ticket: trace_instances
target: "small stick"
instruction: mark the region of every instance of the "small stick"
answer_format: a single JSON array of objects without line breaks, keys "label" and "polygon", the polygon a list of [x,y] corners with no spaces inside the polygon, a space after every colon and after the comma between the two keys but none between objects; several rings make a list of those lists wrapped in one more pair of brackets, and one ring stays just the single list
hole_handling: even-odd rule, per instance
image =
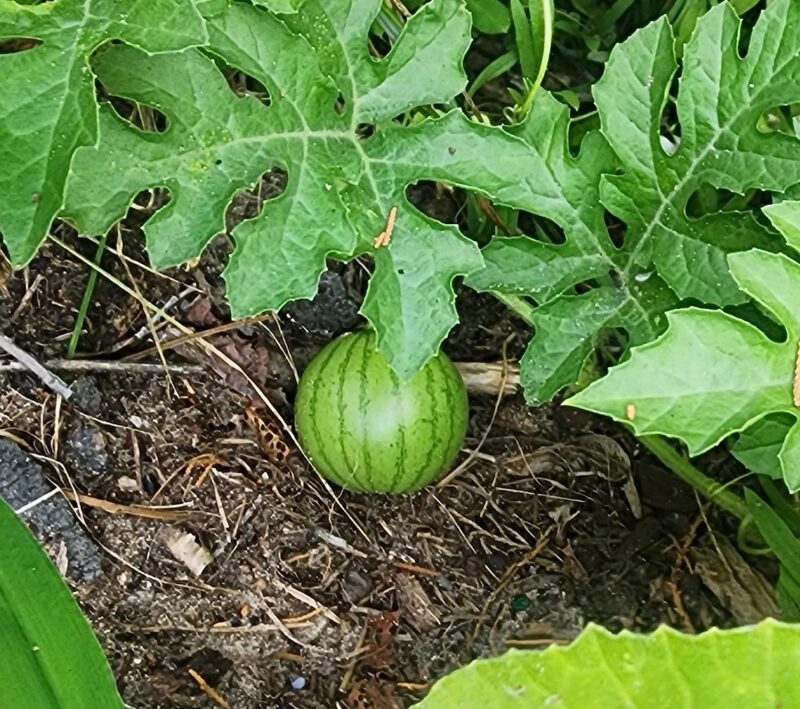
[{"label": "small stick", "polygon": [[454,364],[470,393],[479,394],[497,395],[498,391],[502,390],[503,395],[515,394],[520,384],[519,366],[515,363],[491,362],[487,363],[481,362],[455,362]]},{"label": "small stick", "polygon": [[[163,374],[165,368],[160,364],[124,360],[66,359],[53,359],[45,362],[43,366],[54,372],[109,374]],[[495,362],[454,362],[455,366],[461,375],[469,392],[473,394],[497,395],[503,380],[503,364]],[[503,395],[515,394],[519,387],[519,366],[513,363],[508,363],[508,372],[503,389]],[[175,375],[188,375],[201,374],[207,370],[206,366],[197,364],[179,365],[168,364],[170,372]],[[29,367],[19,362],[0,363],[0,375],[29,371]]]},{"label": "small stick", "polygon": [[[93,373],[130,373],[135,374],[164,373],[164,368],[162,364],[107,360],[94,360],[90,359],[78,360],[55,359],[45,362],[46,368],[54,371],[82,373],[88,372]],[[203,365],[169,365],[170,371],[174,374],[198,374],[207,370]],[[0,374],[28,371],[30,368],[21,363],[0,363]]]},{"label": "small stick", "polygon": [[231,709],[231,705],[212,687],[205,680],[196,670],[189,668],[188,673],[195,681],[203,692],[215,703],[223,709]]},{"label": "small stick", "polygon": [[122,514],[160,520],[181,521],[196,516],[194,511],[188,510],[152,507],[134,504],[130,505],[121,504],[79,493],[66,489],[59,490],[65,498],[73,502],[78,502],[94,508],[100,509],[111,514]]},{"label": "small stick", "polygon": [[61,396],[66,400],[70,399],[72,392],[65,382],[50,371],[31,356],[20,348],[12,341],[4,335],[0,334],[0,348],[16,360],[23,368],[28,370],[37,376],[43,384],[44,384],[55,393]]}]

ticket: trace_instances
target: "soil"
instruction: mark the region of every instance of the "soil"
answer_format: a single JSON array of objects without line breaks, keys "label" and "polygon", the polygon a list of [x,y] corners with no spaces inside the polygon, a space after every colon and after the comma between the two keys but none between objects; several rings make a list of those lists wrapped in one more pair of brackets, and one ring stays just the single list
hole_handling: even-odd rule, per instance
[{"label": "soil", "polygon": [[[472,396],[470,432],[459,461],[471,461],[449,484],[398,497],[346,493],[321,482],[266,404],[290,422],[296,374],[326,340],[360,324],[357,312],[369,263],[332,264],[315,301],[291,305],[283,314],[229,328],[220,271],[230,247],[225,236],[217,238],[198,265],[158,275],[127,259],[144,260],[137,228],[153,201],[111,237],[101,267],[226,354],[227,363],[184,341],[176,345],[180,330],[162,320],[148,323],[140,304],[106,277],[99,278],[79,347],[86,357],[117,363],[109,371],[63,374],[75,393],[66,403],[27,373],[0,374],[0,466],[29,466],[38,481],[26,501],[53,485],[85,495],[63,520],[67,502],[59,499],[58,528],[29,519],[67,578],[105,648],[125,702],[136,709],[219,706],[220,699],[236,709],[295,707],[391,708],[411,705],[439,677],[476,657],[495,655],[511,647],[537,649],[572,640],[588,622],[646,632],[663,622],[688,631],[738,624],[744,616],[769,614],[771,598],[749,603],[746,583],[718,582],[721,547],[758,578],[725,540],[735,529],[643,452],[623,430],[603,420],[556,405],[528,408],[519,392],[498,400],[493,396]],[[89,266],[51,241],[24,272],[0,271],[0,329],[41,362],[63,357],[87,281]],[[494,362],[520,357],[529,331],[497,302],[464,289],[459,295],[461,322],[444,346],[455,361]],[[90,260],[96,247],[59,224],[55,234]],[[25,490],[25,476],[9,474],[2,493],[11,500]],[[152,330],[163,344],[166,368],[138,366],[161,361],[152,349]],[[85,557],[97,554],[97,568],[82,574]],[[63,543],[64,536],[81,539],[81,554]],[[196,680],[198,676],[219,695],[212,698]],[[247,211],[247,194],[233,208]]]}]

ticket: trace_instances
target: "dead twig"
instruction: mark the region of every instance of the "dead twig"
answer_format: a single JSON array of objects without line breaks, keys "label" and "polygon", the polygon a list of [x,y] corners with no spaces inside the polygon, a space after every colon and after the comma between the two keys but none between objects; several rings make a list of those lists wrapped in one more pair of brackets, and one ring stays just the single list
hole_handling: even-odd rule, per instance
[{"label": "dead twig", "polygon": [[67,400],[72,396],[72,392],[66,383],[26,352],[17,346],[14,342],[4,335],[0,333],[0,348],[5,352],[16,360],[23,367],[37,376],[42,383],[55,393]]},{"label": "dead twig", "polygon": [[62,489],[61,492],[66,499],[114,514],[122,514],[146,518],[171,521],[184,521],[196,515],[195,511],[165,508],[151,507],[139,505],[128,505],[116,503],[72,491],[68,489]]},{"label": "dead twig", "polygon": [[191,668],[188,668],[188,673],[195,681],[203,692],[215,703],[224,709],[231,709],[230,705],[214,688],[210,686],[198,672]]},{"label": "dead twig", "polygon": [[478,362],[454,362],[455,366],[462,378],[468,391],[473,394],[480,394],[495,395],[499,392],[505,395],[512,395],[518,390],[520,383],[519,366],[515,363],[492,362],[488,363]]},{"label": "dead twig", "polygon": [[[43,366],[52,371],[75,373],[90,373],[163,374],[164,369],[162,364],[106,360],[77,360],[53,359],[45,362]],[[170,365],[170,371],[174,374],[188,375],[193,374],[199,374],[207,370],[203,365]],[[19,362],[0,363],[0,375],[25,371],[29,371],[28,367]]]}]

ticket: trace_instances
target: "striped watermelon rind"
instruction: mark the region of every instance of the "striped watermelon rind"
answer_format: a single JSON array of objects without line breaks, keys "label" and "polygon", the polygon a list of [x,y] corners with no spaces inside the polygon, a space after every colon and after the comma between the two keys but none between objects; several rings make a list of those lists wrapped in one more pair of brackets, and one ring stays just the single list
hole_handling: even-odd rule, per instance
[{"label": "striped watermelon rind", "polygon": [[452,464],[463,443],[468,424],[468,399],[462,379],[450,360],[441,352],[409,380],[401,381],[390,367],[384,354],[377,350],[375,332],[362,330],[339,337],[324,347],[310,363],[300,380],[295,406],[296,427],[304,451],[318,472],[328,479],[349,490],[364,492],[399,493],[416,490],[433,481]]}]

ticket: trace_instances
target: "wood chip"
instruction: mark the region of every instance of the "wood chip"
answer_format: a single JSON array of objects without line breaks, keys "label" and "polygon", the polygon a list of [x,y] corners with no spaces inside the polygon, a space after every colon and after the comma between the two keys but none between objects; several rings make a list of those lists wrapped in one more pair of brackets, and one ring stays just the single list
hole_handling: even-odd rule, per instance
[{"label": "wood chip", "polygon": [[172,528],[163,532],[164,540],[169,550],[176,559],[186,566],[193,575],[199,577],[207,566],[213,561],[213,557],[209,550],[198,543],[194,535]]},{"label": "wood chip", "polygon": [[404,617],[413,627],[421,632],[429,631],[441,622],[427,593],[416,577],[408,573],[401,572],[397,576],[395,581],[399,596],[400,607]]},{"label": "wood chip", "polygon": [[761,574],[750,567],[731,543],[723,537],[718,537],[716,548],[709,546],[691,549],[690,555],[695,571],[706,586],[731,613],[739,626],[756,623],[767,617],[780,617],[781,613],[775,598],[774,591]]}]

